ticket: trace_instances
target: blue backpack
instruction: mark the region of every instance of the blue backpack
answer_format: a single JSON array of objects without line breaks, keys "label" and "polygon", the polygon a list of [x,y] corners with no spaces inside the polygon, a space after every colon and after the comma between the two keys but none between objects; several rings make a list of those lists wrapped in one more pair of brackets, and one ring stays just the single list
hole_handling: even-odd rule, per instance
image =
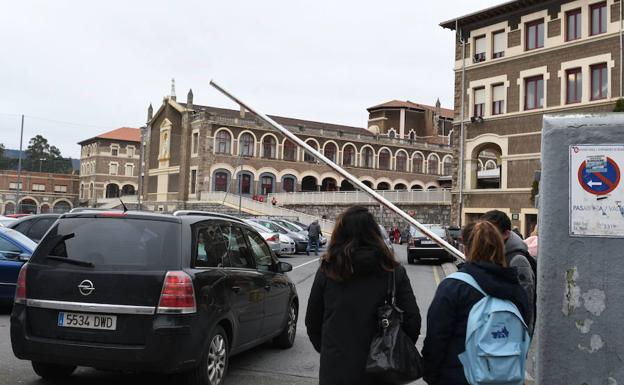
[{"label": "blue backpack", "polygon": [[464,374],[470,385],[524,385],[525,365],[530,343],[530,338],[526,324],[516,306],[510,301],[490,296],[484,292],[471,275],[465,273],[457,272],[448,276],[448,278],[463,281],[482,293],[484,297],[472,307],[468,319],[465,344],[465,351],[458,356],[464,368]]}]

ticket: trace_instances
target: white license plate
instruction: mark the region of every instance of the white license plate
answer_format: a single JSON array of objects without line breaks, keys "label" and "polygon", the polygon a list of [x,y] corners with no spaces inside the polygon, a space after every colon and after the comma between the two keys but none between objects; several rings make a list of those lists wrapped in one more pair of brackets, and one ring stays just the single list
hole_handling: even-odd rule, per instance
[{"label": "white license plate", "polygon": [[421,244],[435,244],[435,242],[431,240],[423,240],[422,239]]},{"label": "white license plate", "polygon": [[77,313],[65,312],[59,312],[57,323],[58,326],[63,327],[80,328],[104,330],[116,330],[116,326],[117,316],[111,315]]}]

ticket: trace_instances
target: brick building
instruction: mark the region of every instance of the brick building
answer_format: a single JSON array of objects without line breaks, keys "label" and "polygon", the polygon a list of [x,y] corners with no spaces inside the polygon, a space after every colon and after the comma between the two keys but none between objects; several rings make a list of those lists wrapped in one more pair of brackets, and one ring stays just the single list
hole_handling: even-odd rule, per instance
[{"label": "brick building", "polygon": [[[454,159],[460,159],[460,126],[464,126],[463,162],[456,162],[453,175],[453,218],[471,221],[487,210],[497,208],[507,212],[526,235],[538,220],[532,192],[536,171],[540,169],[540,153],[542,118],[544,114],[612,112],[616,100],[622,95],[621,75],[620,16],[619,1],[522,1],[509,2],[445,22],[440,26],[456,31],[455,82]],[[459,179],[462,174],[463,182],[460,187]]]},{"label": "brick building", "polygon": [[[1,170],[0,175],[0,214],[31,213],[67,212],[78,203],[78,193],[79,179],[78,175],[68,174],[29,172],[21,172],[21,186],[18,185],[18,175],[16,170]],[[18,187],[20,187],[18,202]]]},{"label": "brick building", "polygon": [[[328,167],[321,164],[279,133],[258,121],[252,114],[241,111],[204,106],[193,104],[193,94],[189,92],[186,103],[178,103],[175,97],[166,97],[155,115],[149,108],[145,154],[146,172],[144,199],[148,209],[159,209],[170,211],[200,199],[202,191],[228,191],[245,196],[257,196],[280,192],[352,190],[353,186]],[[369,129],[274,116],[275,120],[354,174],[371,187],[382,190],[399,189],[436,189],[450,184],[452,161],[448,132],[451,127],[452,111],[408,102],[394,101],[370,108]],[[441,127],[439,136],[433,127]],[[420,132],[429,136],[421,137]]]},{"label": "brick building", "polygon": [[140,168],[140,142],[141,138],[140,129],[136,128],[122,127],[82,141],[78,143],[81,147],[80,168],[80,191],[79,196],[81,205],[96,206],[99,200],[137,194]]}]

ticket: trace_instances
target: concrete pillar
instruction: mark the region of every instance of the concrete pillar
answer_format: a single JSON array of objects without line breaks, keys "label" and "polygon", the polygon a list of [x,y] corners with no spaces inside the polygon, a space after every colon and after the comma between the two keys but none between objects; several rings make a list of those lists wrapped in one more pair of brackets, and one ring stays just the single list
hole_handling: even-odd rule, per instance
[{"label": "concrete pillar", "polygon": [[405,118],[406,120],[405,113],[405,109],[401,109],[400,112],[400,119],[399,136],[400,138],[404,138],[405,134]]},{"label": "concrete pillar", "polygon": [[624,291],[622,285],[624,274],[624,259],[622,255],[624,240],[624,210],[622,204],[624,193],[624,181],[607,183],[616,188],[604,195],[594,194],[604,186],[599,184],[597,172],[606,157],[613,158],[621,170],[624,165],[624,145],[614,145],[624,143],[624,115],[620,114],[545,116],[542,137],[542,168],[539,201],[538,300],[538,316],[536,328],[536,383],[542,385],[611,385],[624,384],[624,333],[622,329],[622,315],[624,311]]}]

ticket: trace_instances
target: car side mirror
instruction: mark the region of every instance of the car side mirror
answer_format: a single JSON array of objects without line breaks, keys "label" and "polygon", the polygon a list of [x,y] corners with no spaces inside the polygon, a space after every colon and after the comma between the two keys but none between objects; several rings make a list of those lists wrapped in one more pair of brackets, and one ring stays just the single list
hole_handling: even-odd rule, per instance
[{"label": "car side mirror", "polygon": [[285,262],[279,262],[277,266],[277,271],[280,273],[284,273],[289,272],[293,270],[293,266],[289,263]]},{"label": "car side mirror", "polygon": [[31,258],[31,254],[27,253],[23,253],[19,254],[18,258],[20,261],[27,262]]}]

